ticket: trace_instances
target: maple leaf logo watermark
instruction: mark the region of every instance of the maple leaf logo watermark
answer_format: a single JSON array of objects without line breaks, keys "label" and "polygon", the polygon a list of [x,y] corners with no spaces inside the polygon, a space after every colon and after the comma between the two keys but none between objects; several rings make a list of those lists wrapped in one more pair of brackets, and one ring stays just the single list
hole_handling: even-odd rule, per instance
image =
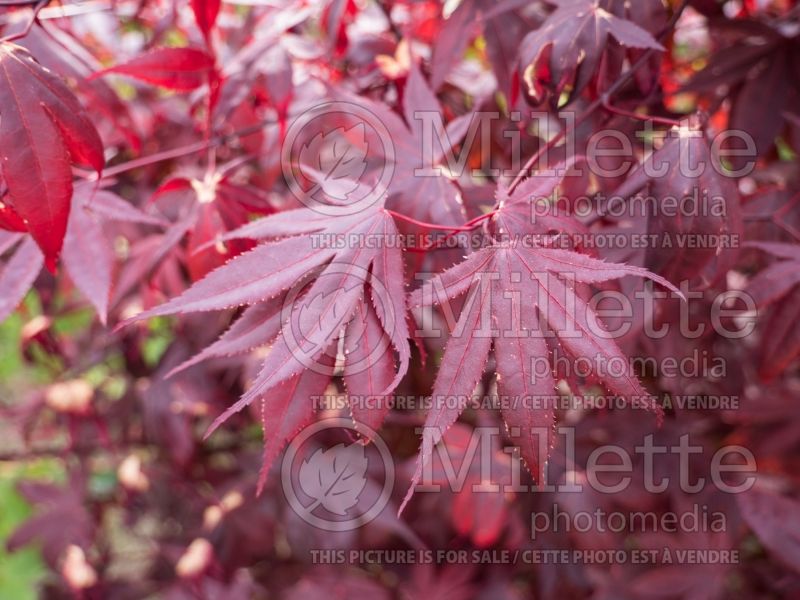
[{"label": "maple leaf logo watermark", "polygon": [[[351,375],[362,373],[376,366],[386,354],[392,355],[391,336],[401,317],[389,301],[390,292],[382,280],[369,270],[359,265],[333,262],[319,269],[314,279],[302,279],[288,291],[281,307],[282,335],[295,360],[305,368],[321,374],[329,373],[331,363],[337,361],[342,351],[347,357],[347,372]],[[383,324],[380,332],[366,330],[373,321]],[[375,321],[365,320],[367,312],[374,313]],[[359,343],[363,344],[360,352],[349,352]],[[341,347],[345,339],[349,342]]]},{"label": "maple leaf logo watermark", "polygon": [[289,189],[298,200],[312,210],[331,216],[357,214],[385,200],[395,169],[395,148],[390,131],[381,119],[363,106],[343,101],[332,101],[315,106],[304,112],[291,122],[281,148],[281,168]]},{"label": "maple leaf logo watermark", "polygon": [[321,132],[315,135],[308,143],[303,145],[299,153],[300,169],[315,182],[314,186],[307,192],[309,196],[317,198],[319,189],[331,200],[343,203],[349,202],[349,196],[359,188],[358,180],[363,176],[367,166],[367,154],[369,146],[366,136],[365,123],[358,123],[349,128],[339,127],[327,133]]},{"label": "maple leaf logo watermark", "polygon": [[313,505],[307,508],[311,513],[319,504],[332,513],[343,516],[355,505],[367,482],[366,473],[368,462],[364,446],[357,443],[348,445],[338,444],[326,450],[320,448],[308,459],[303,462],[299,472],[300,485],[304,492],[315,499]]},{"label": "maple leaf logo watermark", "polygon": [[[369,523],[385,510],[396,511],[396,507],[389,506],[395,480],[394,462],[387,445],[377,433],[363,424],[356,426],[351,419],[331,418],[315,422],[301,431],[288,446],[281,463],[281,485],[289,505],[299,517],[311,525],[327,531],[350,531]],[[356,440],[362,436],[372,439],[372,444],[365,445]]]}]

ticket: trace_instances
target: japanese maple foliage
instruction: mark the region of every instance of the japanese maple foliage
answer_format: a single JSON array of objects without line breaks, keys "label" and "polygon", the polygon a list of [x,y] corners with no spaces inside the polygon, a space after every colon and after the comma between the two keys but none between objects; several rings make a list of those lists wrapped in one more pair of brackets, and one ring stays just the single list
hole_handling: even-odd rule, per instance
[{"label": "japanese maple foliage", "polygon": [[[318,0],[153,0],[92,3],[22,0],[0,4],[0,320],[0,402],[10,503],[27,503],[34,513],[3,525],[8,556],[29,547],[37,574],[29,591],[47,598],[309,598],[362,594],[390,598],[707,598],[794,597],[800,594],[800,487],[795,473],[800,439],[800,248],[800,6],[790,0]],[[613,527],[617,516],[647,515],[654,527]]]}]

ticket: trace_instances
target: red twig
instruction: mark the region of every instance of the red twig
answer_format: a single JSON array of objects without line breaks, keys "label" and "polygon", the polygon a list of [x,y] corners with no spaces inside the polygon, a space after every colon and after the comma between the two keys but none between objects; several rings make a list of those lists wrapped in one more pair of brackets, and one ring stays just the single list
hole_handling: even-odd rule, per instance
[{"label": "red twig", "polygon": [[385,209],[387,213],[391,214],[394,218],[428,229],[449,230],[453,232],[462,232],[469,231],[475,226],[469,226],[466,224],[463,226],[452,226],[435,224],[419,221],[392,210]]},{"label": "red twig", "polygon": [[670,126],[679,126],[680,122],[678,120],[661,117],[641,114],[614,106],[606,100],[603,104],[603,108],[612,113],[634,119],[644,121]]},{"label": "red twig", "polygon": [[496,214],[496,210],[476,217],[465,223],[464,225],[457,228],[453,228],[445,237],[433,244],[420,248],[405,248],[409,251],[415,253],[425,253],[431,250],[437,249],[442,246],[445,242],[459,233],[473,230],[484,221],[490,218]]},{"label": "red twig", "polygon": [[37,20],[40,11],[48,4],[49,0],[37,0],[33,5],[33,12],[29,20],[22,31],[10,35],[2,38],[0,42],[11,42],[26,37]]},{"label": "red twig", "polygon": [[[233,139],[250,135],[257,132],[267,125],[276,124],[274,120],[269,119],[225,135],[221,135],[201,142],[197,142],[128,161],[103,170],[102,178],[111,178],[120,174],[157,163],[163,161],[181,157],[221,145]],[[88,179],[94,179],[97,175],[93,173],[80,172],[82,176]]]}]

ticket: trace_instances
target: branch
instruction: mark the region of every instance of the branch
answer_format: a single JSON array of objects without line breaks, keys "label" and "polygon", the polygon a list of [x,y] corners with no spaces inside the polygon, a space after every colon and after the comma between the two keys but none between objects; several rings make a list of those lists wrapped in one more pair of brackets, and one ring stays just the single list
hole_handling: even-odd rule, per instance
[{"label": "branch", "polygon": [[447,241],[461,232],[474,230],[477,226],[481,224],[486,220],[492,218],[498,211],[490,211],[474,218],[468,221],[461,227],[457,229],[453,228],[445,237],[430,245],[420,248],[408,248],[406,249],[412,252],[423,253],[441,248]]},{"label": "branch", "polygon": [[[256,133],[268,125],[278,123],[271,119],[265,119],[256,124],[240,129],[228,134],[216,136],[208,140],[194,143],[131,160],[111,167],[103,171],[101,178],[111,178],[126,172],[154,164],[159,162],[189,155],[222,145],[234,139],[247,136]],[[97,179],[97,174],[76,170],[83,177],[92,181]]]},{"label": "branch", "polygon": [[41,10],[48,4],[49,0],[35,0],[35,2],[26,3],[26,5],[32,5],[33,9],[33,13],[22,31],[2,38],[0,38],[0,42],[11,42],[26,37],[37,20]]},{"label": "branch", "polygon": [[[474,228],[474,220],[462,226],[453,226],[430,223],[417,220],[392,210],[388,209],[383,209],[390,215],[395,218],[423,228],[439,230],[444,230],[454,232],[464,232],[469,231]],[[481,215],[480,221],[492,215],[488,214],[486,215]]]},{"label": "branch", "polygon": [[641,114],[614,106],[608,100],[606,96],[602,107],[608,111],[615,114],[633,119],[669,126],[678,126],[681,124],[678,120],[662,117]]}]

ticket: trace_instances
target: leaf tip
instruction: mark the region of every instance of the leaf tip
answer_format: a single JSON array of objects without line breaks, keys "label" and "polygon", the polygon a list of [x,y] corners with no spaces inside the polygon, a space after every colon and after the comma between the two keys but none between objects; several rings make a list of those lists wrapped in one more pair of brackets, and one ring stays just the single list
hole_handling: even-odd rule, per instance
[{"label": "leaf tip", "polygon": [[59,254],[50,254],[48,253],[45,258],[45,265],[48,271],[53,275],[57,275],[57,267],[59,259]]}]

